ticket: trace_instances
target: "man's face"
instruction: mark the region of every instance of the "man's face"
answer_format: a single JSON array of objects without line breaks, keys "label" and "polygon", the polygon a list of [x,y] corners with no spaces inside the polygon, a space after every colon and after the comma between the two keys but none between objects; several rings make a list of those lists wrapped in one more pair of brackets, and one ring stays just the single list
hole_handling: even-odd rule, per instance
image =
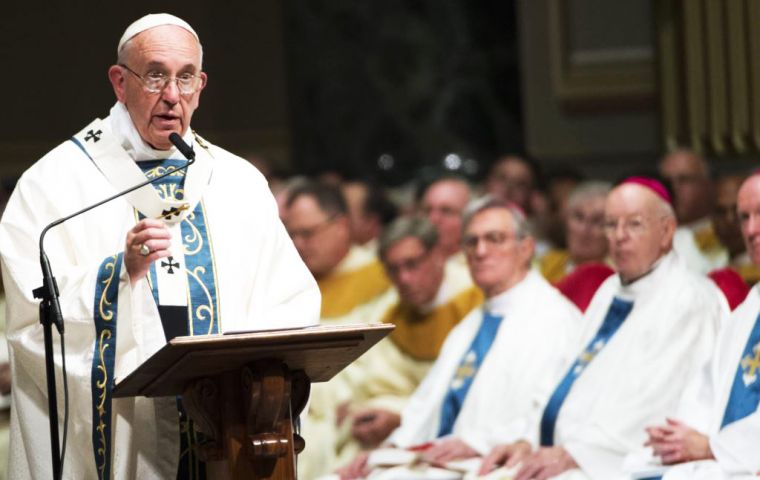
[{"label": "man's face", "polygon": [[655,194],[645,187],[634,184],[624,184],[612,190],[607,199],[605,210],[605,230],[609,243],[610,256],[623,281],[633,281],[647,273],[658,259],[670,250],[676,225],[673,219],[664,215],[664,208]]},{"label": "man's face", "polygon": [[582,198],[570,207],[567,216],[567,243],[570,256],[576,264],[586,262],[595,261],[599,262],[604,261],[608,250],[608,244],[604,229],[605,200],[604,196]]},{"label": "man's face", "polygon": [[685,151],[677,151],[665,157],[660,164],[660,174],[671,182],[675,198],[675,205],[678,221],[682,223],[690,223],[711,214],[712,185],[704,166],[700,159],[693,153]]},{"label": "man's face", "polygon": [[732,175],[721,178],[716,184],[716,203],[712,218],[713,227],[720,241],[728,250],[730,255],[733,256],[743,252],[745,248],[741,227],[737,213],[737,196],[742,183],[742,177]]},{"label": "man's face", "polygon": [[471,275],[475,284],[482,289],[487,297],[491,297],[507,290],[520,281],[527,271],[529,262],[533,252],[533,242],[531,238],[518,239],[515,234],[514,220],[510,212],[503,208],[489,208],[475,214],[470,221],[464,233],[463,245]]},{"label": "man's face", "polygon": [[427,250],[421,241],[415,237],[406,237],[393,244],[386,252],[383,261],[386,272],[398,291],[399,295],[403,301],[416,307],[421,307],[433,301],[442,283],[445,263],[437,249]]},{"label": "man's face", "polygon": [[366,215],[365,206],[368,194],[368,190],[366,185],[360,182],[345,182],[341,188],[344,197],[346,201],[349,213],[352,239],[354,243],[363,244],[373,239],[377,233],[374,227],[377,222],[373,222],[373,218]]},{"label": "man's face", "polygon": [[461,218],[462,212],[469,200],[469,189],[464,183],[454,180],[442,180],[431,185],[426,191],[421,203],[422,212],[426,217],[437,229],[439,236],[439,246],[444,255],[451,255],[459,250],[461,234]]},{"label": "man's face", "polygon": [[127,45],[126,66],[137,74],[144,77],[150,74],[160,73],[174,79],[178,76],[185,74],[199,75],[202,80],[198,90],[191,94],[181,94],[176,83],[171,80],[161,92],[153,93],[147,91],[141,80],[123,67],[116,65],[109,68],[109,77],[118,100],[124,104],[141,138],[155,149],[166,150],[173,146],[168,138],[172,131],[184,136],[189,126],[192,116],[199,103],[200,93],[206,82],[206,74],[200,71],[200,47],[194,36],[183,28],[171,25],[163,25],[144,31],[132,38]]},{"label": "man's face", "polygon": [[486,179],[485,188],[486,192],[495,197],[512,202],[527,212],[531,211],[530,206],[531,196],[534,186],[533,173],[527,164],[519,158],[515,157],[505,157],[497,162]]},{"label": "man's face", "polygon": [[317,202],[311,195],[300,195],[291,205],[287,212],[286,219],[286,227],[300,255],[312,274],[317,278],[327,274],[343,259],[350,247],[350,234],[348,218],[344,215],[332,217],[322,210]]},{"label": "man's face", "polygon": [[744,182],[739,191],[737,202],[737,209],[742,233],[748,254],[754,264],[760,264],[760,175],[753,175]]}]

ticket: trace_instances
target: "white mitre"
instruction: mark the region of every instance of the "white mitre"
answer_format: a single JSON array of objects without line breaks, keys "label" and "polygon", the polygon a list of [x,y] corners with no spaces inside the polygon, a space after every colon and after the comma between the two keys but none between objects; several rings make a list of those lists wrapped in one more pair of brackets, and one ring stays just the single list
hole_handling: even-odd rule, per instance
[{"label": "white mitre", "polygon": [[127,27],[118,44],[117,51],[117,56],[127,41],[142,32],[161,25],[172,25],[180,27],[188,31],[193,35],[200,45],[200,41],[198,36],[194,29],[185,21],[173,15],[165,13],[149,14],[137,20]]}]

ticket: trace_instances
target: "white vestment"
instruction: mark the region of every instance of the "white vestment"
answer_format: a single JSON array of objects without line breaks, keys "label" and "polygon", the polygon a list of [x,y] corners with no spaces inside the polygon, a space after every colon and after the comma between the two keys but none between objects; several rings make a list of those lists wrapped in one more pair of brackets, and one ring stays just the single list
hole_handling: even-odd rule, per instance
[{"label": "white vestment", "polygon": [[760,470],[760,455],[758,448],[760,444],[760,407],[752,414],[720,429],[735,377],[750,334],[760,313],[760,286],[755,286],[742,304],[733,312],[720,333],[714,354],[709,364],[703,369],[684,393],[676,417],[693,428],[709,436],[710,446],[716,461],[692,462],[672,467],[664,476],[664,480],[680,480],[691,479],[718,480],[722,478],[735,479],[753,475]]},{"label": "white vestment", "polygon": [[[563,447],[581,468],[566,473],[562,478],[590,478],[594,480],[609,480],[621,474],[623,456],[640,448],[646,439],[644,427],[664,423],[665,416],[673,412],[688,381],[708,361],[720,323],[728,311],[727,303],[712,283],[688,270],[672,252],[662,258],[650,273],[630,285],[622,285],[618,275],[610,277],[600,287],[586,312],[579,351],[585,348],[595,336],[607,313],[614,297],[633,302],[633,308],[618,330],[576,379],[559,411],[554,432],[554,445]],[[539,428],[537,424],[533,432],[538,435]]]},{"label": "white vestment", "polygon": [[535,272],[531,270],[521,282],[502,294],[486,300],[484,307],[473,310],[448,336],[437,360],[402,412],[402,424],[389,438],[390,442],[402,448],[434,440],[439,430],[442,404],[456,371],[479,329],[483,318],[483,308],[496,315],[503,315],[496,337],[474,379],[455,422],[452,433],[483,454],[487,453],[493,444],[516,440],[525,435],[530,419],[538,415],[573,351],[580,331],[580,314],[577,308]]},{"label": "white vestment", "polygon": [[[184,141],[193,143],[198,159],[188,171],[185,190],[192,188],[192,169],[211,169],[198,202],[205,216],[208,247],[212,252],[216,301],[202,316],[218,326],[219,332],[305,326],[317,323],[320,298],[316,283],[299,257],[278,216],[277,207],[263,176],[248,162],[194,136],[189,129]],[[10,478],[50,478],[51,470],[42,328],[38,320],[38,301],[32,298],[32,290],[41,285],[38,244],[41,229],[50,222],[118,192],[118,179],[108,179],[74,141],[63,142],[23,174],[8,204],[0,226],[0,249],[8,306],[8,333],[13,371]],[[59,287],[65,330],[70,417],[63,478],[91,479],[99,476],[94,455],[93,408],[94,348],[97,342],[94,321],[100,262],[124,250],[126,234],[137,221],[136,209],[123,197],[51,229],[44,242]],[[125,398],[112,400],[111,431],[111,469],[113,478],[168,479],[176,477],[179,452],[177,400],[173,398]],[[161,321],[147,276],[131,284],[124,264],[110,264],[113,273],[121,266],[119,276],[111,279],[117,291],[115,363],[113,375],[118,381],[166,343]],[[182,159],[178,151],[158,152],[141,141],[122,104],[116,104],[109,117],[100,123],[100,142],[112,137],[137,161],[161,158]],[[59,343],[55,334],[58,398],[62,432],[63,396]],[[174,239],[172,249],[183,248],[186,256],[198,245],[199,237]],[[197,192],[185,191],[185,198],[192,198]],[[184,272],[194,277],[204,272]],[[153,194],[150,184],[143,193]]]}]

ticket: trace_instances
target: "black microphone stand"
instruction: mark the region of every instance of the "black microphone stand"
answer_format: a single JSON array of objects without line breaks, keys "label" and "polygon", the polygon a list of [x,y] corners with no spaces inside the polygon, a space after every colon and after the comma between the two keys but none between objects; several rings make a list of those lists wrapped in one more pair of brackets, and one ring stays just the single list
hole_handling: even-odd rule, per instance
[{"label": "black microphone stand", "polygon": [[[51,223],[42,230],[39,241],[40,261],[43,278],[43,285],[33,290],[33,297],[41,300],[39,307],[40,322],[43,327],[46,375],[48,396],[49,422],[51,445],[53,480],[60,480],[62,474],[63,458],[61,454],[58,425],[57,392],[52,334],[52,325],[55,325],[60,335],[64,370],[65,376],[64,324],[59,301],[59,290],[47,256],[44,250],[44,237],[50,229],[70,219],[154,182],[177,171],[186,170],[195,160],[195,152],[182,139],[177,133],[171,133],[169,139],[188,160],[186,164],[179,168],[173,168],[157,177],[138,184],[114,195]],[[65,423],[64,428],[64,453],[67,427]],[[66,394],[66,412],[68,412],[68,399]],[[64,389],[66,389],[66,380],[64,375]]]}]

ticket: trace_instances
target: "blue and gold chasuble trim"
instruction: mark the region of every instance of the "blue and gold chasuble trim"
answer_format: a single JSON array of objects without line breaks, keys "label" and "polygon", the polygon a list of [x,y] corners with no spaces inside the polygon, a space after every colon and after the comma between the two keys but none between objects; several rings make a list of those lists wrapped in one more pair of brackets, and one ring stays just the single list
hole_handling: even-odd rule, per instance
[{"label": "blue and gold chasuble trim", "polygon": [[[755,412],[760,401],[760,381],[758,377],[760,373],[760,316],[758,316],[741,356],[728,401],[724,413],[721,425],[721,429],[734,422],[742,419]],[[662,476],[646,478],[642,480],[661,480]]]},{"label": "blue and gold chasuble trim", "polygon": [[572,385],[596,356],[607,344],[628,316],[633,308],[633,302],[614,297],[601,326],[594,337],[571,367],[550,398],[543,412],[540,425],[540,446],[554,446],[554,430],[560,409],[571,389]]},{"label": "blue and gold chasuble trim", "polygon": [[[122,252],[115,256],[107,258],[100,266],[95,297],[96,342],[94,351],[92,375],[93,419],[93,450],[100,480],[112,478],[111,463],[111,408],[116,339],[116,326],[119,275],[122,262]],[[220,311],[216,287],[217,283],[213,249],[208,235],[205,211],[202,201],[180,222],[188,282],[188,335],[205,335],[220,333]],[[177,479],[206,479],[205,464],[198,459],[193,447],[203,441],[202,436],[194,427],[181,406],[181,401],[177,397],[180,443],[180,455]],[[169,175],[154,185],[162,199],[180,200],[184,198],[184,171]],[[184,166],[185,160],[168,160],[138,162],[147,178],[154,178],[170,168]],[[148,278],[154,298],[158,306],[158,295],[155,264],[152,264]],[[138,218],[145,218],[138,213]]]},{"label": "blue and gold chasuble trim", "polygon": [[502,321],[503,317],[484,311],[483,318],[480,326],[470,346],[461,361],[450,384],[442,405],[439,430],[437,437],[441,437],[452,433],[455,422],[462,407],[468,392],[477,373],[492,345]]},{"label": "blue and gold chasuble trim", "polygon": [[760,402],[760,359],[760,316],[758,316],[742,354],[734,379],[722,422],[721,429],[734,422],[742,419],[755,412]]},{"label": "blue and gold chasuble trim", "polygon": [[93,417],[92,439],[96,466],[99,478],[106,479],[111,477],[111,414],[114,360],[116,347],[116,322],[118,307],[118,297],[119,279],[123,256],[123,253],[106,258],[101,264],[97,278],[93,311],[96,331],[96,337],[91,374]]}]

